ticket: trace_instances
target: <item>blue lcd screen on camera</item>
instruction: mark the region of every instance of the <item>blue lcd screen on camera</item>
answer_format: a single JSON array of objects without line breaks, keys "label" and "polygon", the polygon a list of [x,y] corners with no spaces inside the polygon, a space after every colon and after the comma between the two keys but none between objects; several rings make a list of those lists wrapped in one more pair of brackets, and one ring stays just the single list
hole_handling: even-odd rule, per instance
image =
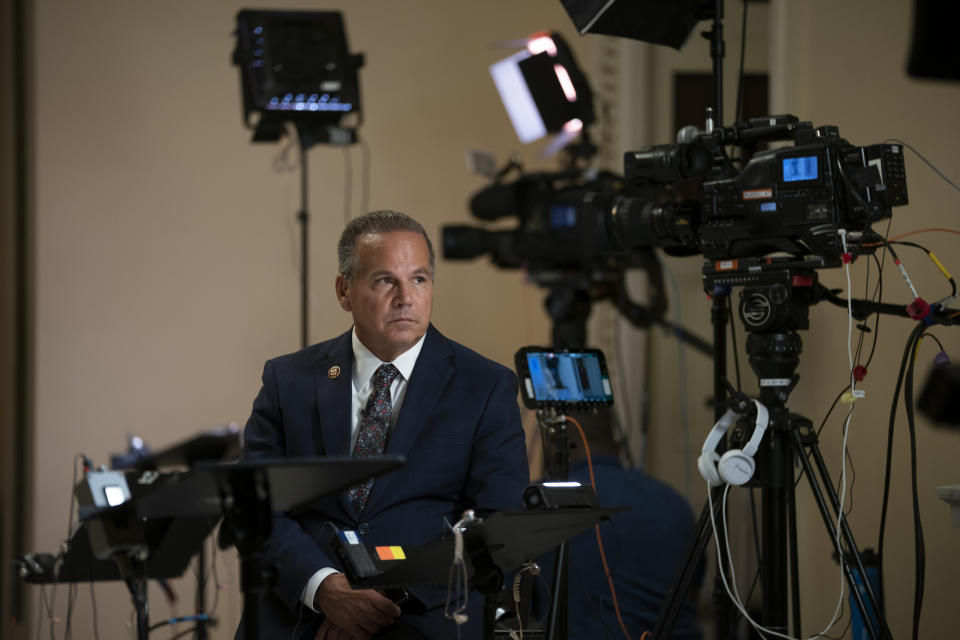
[{"label": "blue lcd screen on camera", "polygon": [[575,227],[577,222],[576,209],[573,205],[551,205],[549,209],[550,225],[553,229]]},{"label": "blue lcd screen on camera", "polygon": [[562,403],[612,403],[612,391],[609,380],[598,356],[592,353],[531,352],[526,354],[533,399],[539,402]]},{"label": "blue lcd screen on camera", "polygon": [[813,156],[806,156],[786,158],[782,159],[783,177],[783,182],[792,182],[814,180],[818,178],[818,159],[816,155]]}]

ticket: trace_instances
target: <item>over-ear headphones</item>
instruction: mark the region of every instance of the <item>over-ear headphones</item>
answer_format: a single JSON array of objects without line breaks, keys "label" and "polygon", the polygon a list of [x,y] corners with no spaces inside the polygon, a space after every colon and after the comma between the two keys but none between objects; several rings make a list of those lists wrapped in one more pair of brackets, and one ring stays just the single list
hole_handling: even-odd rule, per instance
[{"label": "over-ear headphones", "polygon": [[718,486],[724,482],[735,485],[743,485],[752,478],[755,468],[754,456],[758,448],[769,422],[769,412],[759,401],[753,400],[757,412],[754,432],[744,449],[730,449],[721,456],[715,451],[721,438],[741,414],[729,409],[715,425],[707,437],[702,448],[702,452],[697,462],[701,476],[712,486]]}]

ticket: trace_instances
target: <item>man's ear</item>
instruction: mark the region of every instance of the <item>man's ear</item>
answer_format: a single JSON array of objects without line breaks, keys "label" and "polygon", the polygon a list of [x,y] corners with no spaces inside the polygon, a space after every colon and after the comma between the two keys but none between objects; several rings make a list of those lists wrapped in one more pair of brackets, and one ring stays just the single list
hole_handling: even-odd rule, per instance
[{"label": "man's ear", "polygon": [[346,311],[352,311],[352,305],[350,299],[350,286],[346,277],[342,274],[338,274],[335,279],[335,289],[338,300],[342,309]]}]

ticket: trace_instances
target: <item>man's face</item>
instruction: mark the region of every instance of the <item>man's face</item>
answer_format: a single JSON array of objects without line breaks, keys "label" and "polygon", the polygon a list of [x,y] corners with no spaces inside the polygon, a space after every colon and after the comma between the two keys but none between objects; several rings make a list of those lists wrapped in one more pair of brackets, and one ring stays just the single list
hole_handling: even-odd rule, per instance
[{"label": "man's face", "polygon": [[352,284],[341,274],[336,277],[335,288],[342,308],[352,314],[358,338],[372,353],[384,361],[390,362],[415,344],[426,333],[432,310],[432,278],[428,249],[424,236],[414,232],[399,231],[360,236],[356,241],[358,263]]}]

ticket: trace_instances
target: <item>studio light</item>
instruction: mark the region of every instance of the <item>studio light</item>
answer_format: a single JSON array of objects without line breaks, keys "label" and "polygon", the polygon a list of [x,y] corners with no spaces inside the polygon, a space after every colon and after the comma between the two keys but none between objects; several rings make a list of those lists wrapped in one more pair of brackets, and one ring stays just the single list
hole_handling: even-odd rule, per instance
[{"label": "studio light", "polygon": [[558,134],[549,149],[554,152],[570,141],[595,120],[592,92],[585,76],[579,68],[571,51],[560,35],[556,33],[538,32],[528,37],[524,49],[490,66],[490,73],[520,141],[528,144],[549,134]]},{"label": "studio light", "polygon": [[242,10],[237,14],[236,45],[232,60],[240,70],[245,125],[254,130],[252,142],[271,142],[279,140],[286,132],[288,123],[295,127],[299,144],[301,184],[301,208],[297,215],[301,233],[301,267],[300,282],[301,312],[301,343],[304,348],[309,344],[309,227],[307,151],[317,143],[346,146],[356,142],[361,113],[358,71],[364,61],[363,54],[349,54],[342,14],[334,11],[282,11]]},{"label": "studio light", "polygon": [[363,54],[349,54],[342,13],[330,11],[306,11],[302,12],[245,10],[237,14],[237,40],[233,61],[240,69],[245,124],[254,130],[253,141],[275,141],[282,137],[287,122],[295,123],[302,142],[308,147],[315,143],[350,144],[355,141],[361,114],[358,70],[363,64]]},{"label": "studio light", "polygon": [[670,46],[677,49],[682,47],[695,25],[705,17],[703,2],[699,0],[561,0],[562,4],[582,36],[590,33],[617,36]]}]

